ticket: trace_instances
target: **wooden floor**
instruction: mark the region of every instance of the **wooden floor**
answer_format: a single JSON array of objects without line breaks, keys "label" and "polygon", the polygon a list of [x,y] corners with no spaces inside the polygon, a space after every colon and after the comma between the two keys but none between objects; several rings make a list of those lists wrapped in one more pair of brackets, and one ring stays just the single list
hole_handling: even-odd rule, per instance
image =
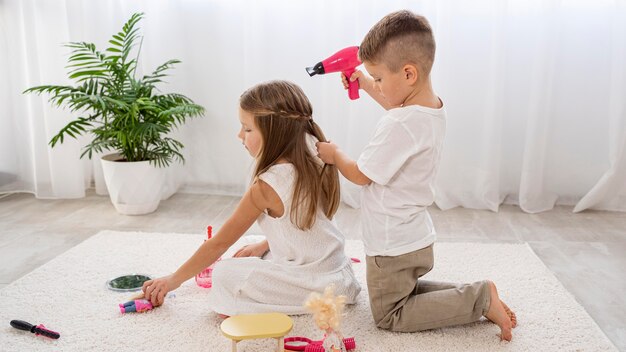
[{"label": "wooden floor", "polygon": [[[626,213],[590,211],[573,215],[571,207],[557,207],[551,211],[538,214],[527,214],[512,206],[502,206],[499,212],[458,208],[443,212],[435,208],[430,210],[439,234],[438,241],[482,242],[487,243],[528,242],[535,252],[594,319],[601,328],[620,350],[626,351]],[[184,194],[177,194],[162,203],[155,213],[142,216],[125,216],[117,214],[108,198],[91,193],[85,198],[74,200],[39,200],[28,194],[13,194],[0,199],[0,289],[8,284],[49,261],[103,229],[152,232],[202,233],[209,224],[219,228],[231,213],[239,199],[234,197]],[[342,205],[337,216],[338,223],[348,239],[360,238],[359,211]],[[257,227],[250,232],[260,233]]]}]

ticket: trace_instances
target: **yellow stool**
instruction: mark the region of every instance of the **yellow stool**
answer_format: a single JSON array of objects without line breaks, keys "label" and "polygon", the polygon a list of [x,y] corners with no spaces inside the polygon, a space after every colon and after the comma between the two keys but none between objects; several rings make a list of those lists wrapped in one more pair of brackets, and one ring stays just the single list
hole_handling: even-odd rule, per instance
[{"label": "yellow stool", "polygon": [[228,338],[232,340],[232,351],[237,352],[237,342],[249,339],[274,338],[278,340],[278,343],[276,351],[280,352],[284,352],[284,336],[290,332],[293,326],[292,319],[287,315],[280,313],[266,313],[260,314],[239,315],[230,317],[224,320],[220,327],[224,335]]}]

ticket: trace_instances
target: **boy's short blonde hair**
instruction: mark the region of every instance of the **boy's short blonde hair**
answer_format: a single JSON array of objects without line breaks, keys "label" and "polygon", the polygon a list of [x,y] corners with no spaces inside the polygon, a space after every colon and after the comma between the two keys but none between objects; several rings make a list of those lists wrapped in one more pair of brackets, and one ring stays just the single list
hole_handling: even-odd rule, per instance
[{"label": "boy's short blonde hair", "polygon": [[432,30],[426,18],[406,10],[402,10],[387,15],[372,27],[363,40],[359,49],[359,56],[362,61],[377,64],[383,63],[394,73],[407,64],[415,64],[424,76],[429,76],[433,64],[436,46]]}]

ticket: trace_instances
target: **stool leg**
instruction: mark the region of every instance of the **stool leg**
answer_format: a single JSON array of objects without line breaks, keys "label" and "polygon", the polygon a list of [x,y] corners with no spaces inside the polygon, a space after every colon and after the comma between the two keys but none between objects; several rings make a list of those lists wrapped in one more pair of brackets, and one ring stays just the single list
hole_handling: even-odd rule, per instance
[{"label": "stool leg", "polygon": [[284,337],[281,337],[277,339],[278,341],[277,352],[284,352]]},{"label": "stool leg", "polygon": [[238,341],[232,340],[232,352],[237,352],[237,345]]}]

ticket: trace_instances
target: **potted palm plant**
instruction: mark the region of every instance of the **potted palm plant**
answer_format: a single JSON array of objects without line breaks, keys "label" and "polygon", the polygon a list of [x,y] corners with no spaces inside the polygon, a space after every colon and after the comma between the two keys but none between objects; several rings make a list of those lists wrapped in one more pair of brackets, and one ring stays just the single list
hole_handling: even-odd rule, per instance
[{"label": "potted palm plant", "polygon": [[75,81],[76,85],[45,85],[28,88],[24,93],[50,94],[50,101],[53,105],[66,107],[81,114],[60,130],[49,142],[51,147],[63,142],[66,136],[74,137],[88,133],[94,138],[83,149],[80,158],[113,150],[114,153],[101,157],[104,176],[111,200],[119,212],[125,214],[144,214],[154,211],[158,206],[161,196],[161,188],[164,181],[164,167],[169,166],[173,161],[184,162],[182,143],[168,136],[174,129],[183,124],[189,118],[202,116],[204,109],[182,94],[171,93],[161,94],[157,89],[167,71],[181,61],[172,59],[159,66],[150,74],[138,78],[136,74],[142,39],[137,26],[144,13],[135,13],[124,25],[120,32],[113,35],[105,52],[98,51],[93,43],[73,42],[65,45],[72,49],[68,60],[69,78]]}]

